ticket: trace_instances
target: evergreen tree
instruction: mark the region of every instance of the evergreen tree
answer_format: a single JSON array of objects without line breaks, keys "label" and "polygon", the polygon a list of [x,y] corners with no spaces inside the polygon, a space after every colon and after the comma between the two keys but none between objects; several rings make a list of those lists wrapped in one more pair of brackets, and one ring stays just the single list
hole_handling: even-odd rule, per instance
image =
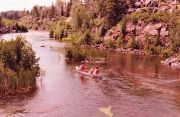
[{"label": "evergreen tree", "polygon": [[40,15],[39,11],[38,6],[34,6],[32,10],[31,11],[31,15],[36,18],[39,18],[40,16]]},{"label": "evergreen tree", "polygon": [[65,6],[63,1],[61,0],[56,0],[55,7],[57,11],[57,15],[60,16],[64,16],[65,15],[64,10],[64,6]]},{"label": "evergreen tree", "polygon": [[2,18],[0,16],[0,27],[2,27]]},{"label": "evergreen tree", "polygon": [[64,16],[64,5],[62,4],[61,6],[60,15],[63,16]]},{"label": "evergreen tree", "polygon": [[70,13],[72,5],[72,0],[70,0],[67,4],[66,13],[66,17],[69,17],[70,15]]},{"label": "evergreen tree", "polygon": [[178,12],[175,11],[172,15],[171,19],[170,20],[170,24],[169,22],[170,26],[170,35],[172,46],[173,51],[177,52],[180,51],[180,30],[179,32],[180,28],[180,23],[178,19],[180,17],[175,17],[178,16]]},{"label": "evergreen tree", "polygon": [[55,6],[52,4],[50,8],[49,17],[50,18],[55,18],[56,12]]},{"label": "evergreen tree", "polygon": [[94,9],[95,9],[97,14],[101,17],[105,17],[107,21],[109,26],[113,25],[121,19],[119,18],[123,18],[121,17],[125,14],[128,7],[126,0],[94,0]]},{"label": "evergreen tree", "polygon": [[87,13],[87,9],[82,5],[80,5],[74,4],[72,7],[71,13],[72,21],[71,23],[73,28],[76,29],[84,28],[87,29],[90,27],[90,16],[88,11]]}]

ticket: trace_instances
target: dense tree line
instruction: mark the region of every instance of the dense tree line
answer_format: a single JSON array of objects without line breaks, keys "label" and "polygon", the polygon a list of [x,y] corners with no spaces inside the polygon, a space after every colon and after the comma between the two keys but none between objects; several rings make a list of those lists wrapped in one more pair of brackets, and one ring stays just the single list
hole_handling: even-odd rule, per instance
[{"label": "dense tree line", "polygon": [[19,32],[28,32],[28,29],[23,25],[21,25],[23,24],[15,20],[11,20],[2,18],[0,18],[0,34],[2,34],[14,32],[18,33]]},{"label": "dense tree line", "polygon": [[[68,3],[64,4],[63,3],[62,1],[58,0],[57,4],[60,9],[60,6],[67,6],[62,10],[61,8],[61,13],[63,14],[65,13],[69,14],[71,20],[69,20],[69,21],[62,24],[68,25],[65,23],[69,23],[67,24],[72,28],[68,28],[68,31],[67,31],[66,27],[64,30],[61,28],[65,26],[59,26],[59,24],[57,21],[57,25],[55,29],[54,25],[51,30],[51,37],[62,37],[63,39],[63,36],[57,36],[62,33],[57,33],[57,28],[60,27],[61,27],[60,32],[70,32],[73,33],[81,31],[83,34],[87,35],[87,33],[91,33],[91,30],[96,27],[100,29],[100,33],[99,35],[103,36],[107,30],[108,29],[110,29],[110,27],[116,24],[123,16],[126,12],[128,8],[128,4],[127,4],[126,0],[72,0]],[[66,17],[69,15],[65,15],[62,17]],[[54,31],[54,35],[53,33]]]},{"label": "dense tree line", "polygon": [[10,11],[2,12],[0,13],[0,17],[3,18],[14,20],[17,20],[23,17],[24,16],[29,15],[29,11],[23,10],[25,11]]},{"label": "dense tree line", "polygon": [[[126,34],[126,21],[133,22],[133,25],[137,24],[138,20],[140,19],[145,22],[149,22],[156,23],[160,22],[167,21],[166,24],[169,25],[169,29],[171,29],[169,37],[172,41],[173,45],[173,51],[178,51],[179,45],[179,32],[178,34],[179,27],[179,23],[177,20],[179,18],[178,14],[173,16],[177,17],[176,20],[172,20],[169,23],[169,19],[165,17],[170,16],[165,12],[151,12],[151,8],[147,7],[140,12],[127,12],[131,9],[128,8],[134,9],[138,8],[145,5],[145,3],[143,3],[137,8],[136,0],[69,0],[67,3],[63,0],[56,0],[56,3],[48,7],[46,6],[34,6],[30,12],[23,15],[18,15],[23,17],[20,21],[29,28],[39,30],[37,29],[44,30],[50,30],[50,37],[62,40],[62,39],[67,38],[75,43],[87,44],[94,43],[102,43],[103,39],[107,33],[109,29],[110,29],[114,26],[120,25],[120,36],[117,36],[114,40],[110,39],[108,40],[107,45],[111,47],[116,47],[120,45],[124,47],[136,49],[140,48],[137,43],[135,39],[136,35],[136,31],[133,32],[132,38],[125,40]],[[157,43],[159,43],[159,37],[157,34]],[[155,44],[153,48],[160,44]],[[15,17],[17,15],[12,15]],[[1,26],[1,21],[0,24]]]},{"label": "dense tree line", "polygon": [[45,18],[52,19],[52,18],[59,19],[60,16],[69,17],[73,5],[83,5],[86,9],[87,11],[85,12],[89,12],[95,17],[99,17],[97,16],[104,17],[106,16],[106,18],[110,24],[112,24],[116,21],[113,20],[119,20],[119,19],[122,15],[122,14],[126,12],[127,4],[126,0],[70,0],[69,2],[65,2],[61,0],[56,0],[56,3],[51,5],[50,7],[44,6],[34,6],[31,11],[25,11],[27,10],[21,11],[13,11],[1,12],[0,15],[3,18],[11,19],[15,19],[17,20],[25,16],[30,15],[34,18],[38,18],[43,19]]},{"label": "dense tree line", "polygon": [[[135,12],[131,12],[133,13],[128,12],[129,8],[136,8],[135,1],[133,0],[76,0],[72,0],[71,8],[70,13],[70,18],[63,18],[63,23],[55,23],[51,29],[50,36],[60,40],[67,39],[76,45],[83,44],[87,45],[104,43],[102,44],[108,47],[115,48],[119,47],[135,49],[145,49],[147,52],[155,54],[168,54],[168,56],[175,52],[175,53],[179,52],[180,43],[179,40],[179,31],[178,33],[179,27],[179,11],[174,10],[173,13],[167,13],[166,11],[156,12],[150,12],[150,9],[147,9],[147,11]],[[163,22],[168,25],[169,30],[170,34],[167,40],[170,40],[170,47],[165,47],[161,42],[160,35],[160,31],[156,36],[151,39],[152,42],[140,42],[136,40],[136,28],[128,38],[127,33],[127,27],[126,27],[128,23],[133,22],[133,25],[137,25],[139,18],[143,22],[155,24],[158,23]],[[108,34],[109,36],[111,32],[109,29],[113,29],[112,27],[119,29],[120,27],[120,31],[115,33],[119,33],[116,38],[108,37],[109,39],[104,40]],[[145,37],[145,41],[146,39],[149,41],[149,36]],[[172,16],[173,19],[168,19]],[[167,52],[163,51],[167,49]],[[147,49],[147,45],[149,45],[148,47]],[[116,27],[119,26],[119,28]]]}]

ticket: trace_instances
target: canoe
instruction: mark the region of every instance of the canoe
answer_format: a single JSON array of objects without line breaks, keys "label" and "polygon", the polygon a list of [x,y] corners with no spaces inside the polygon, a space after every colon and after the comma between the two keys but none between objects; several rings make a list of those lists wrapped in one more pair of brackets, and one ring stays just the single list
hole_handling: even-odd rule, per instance
[{"label": "canoe", "polygon": [[85,76],[96,78],[101,78],[103,77],[99,74],[91,74],[87,72],[80,71],[79,67],[76,66],[75,70],[76,72]]}]

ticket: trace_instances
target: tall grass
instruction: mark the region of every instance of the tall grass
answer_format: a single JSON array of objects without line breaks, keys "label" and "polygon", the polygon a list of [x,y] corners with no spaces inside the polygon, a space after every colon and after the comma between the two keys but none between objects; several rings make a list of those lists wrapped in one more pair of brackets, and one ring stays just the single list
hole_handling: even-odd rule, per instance
[{"label": "tall grass", "polygon": [[39,69],[38,60],[40,59],[36,59],[35,54],[30,45],[25,41],[23,37],[18,37],[14,40],[8,41],[1,41],[0,44],[0,96],[6,96],[12,94],[17,94],[27,92],[29,92],[36,88],[36,76],[40,75],[39,74]]},{"label": "tall grass", "polygon": [[89,59],[94,58],[92,59],[97,58],[105,58],[107,57],[107,53],[106,52],[95,49],[91,49],[87,48],[83,49],[78,47],[70,47],[65,49],[66,58],[67,58],[71,61],[84,61],[85,59]]}]

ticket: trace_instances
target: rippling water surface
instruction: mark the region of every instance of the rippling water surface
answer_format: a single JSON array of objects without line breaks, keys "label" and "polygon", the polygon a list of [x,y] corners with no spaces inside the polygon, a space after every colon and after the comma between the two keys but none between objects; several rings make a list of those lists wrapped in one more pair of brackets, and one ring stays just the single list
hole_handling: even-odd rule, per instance
[{"label": "rippling water surface", "polygon": [[[65,45],[56,41],[48,39],[48,32],[39,32],[31,31],[31,32],[22,34],[32,46],[40,60],[39,62],[43,75],[36,79],[38,88],[37,91],[32,94],[18,97],[14,99],[0,100],[0,116],[4,117],[8,116],[17,117],[25,116],[30,117],[106,117],[106,115],[100,111],[100,108],[111,106],[113,115],[115,117],[180,117],[180,70],[176,69],[172,69],[167,66],[160,65],[160,58],[158,57],[139,56],[109,52],[108,54],[107,63],[99,64],[101,72],[103,75],[103,79],[91,79],[85,78],[74,72],[74,65],[65,62],[63,49]],[[0,36],[6,39],[13,38],[19,34],[7,34]]]}]

